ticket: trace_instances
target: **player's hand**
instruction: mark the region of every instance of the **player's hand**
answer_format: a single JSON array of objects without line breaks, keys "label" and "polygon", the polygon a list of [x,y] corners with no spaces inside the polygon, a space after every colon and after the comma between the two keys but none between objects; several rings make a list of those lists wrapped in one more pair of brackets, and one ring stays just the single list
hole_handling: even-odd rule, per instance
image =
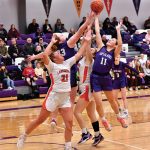
[{"label": "player's hand", "polygon": [[35,60],[35,55],[31,55],[33,56],[29,55],[27,59],[27,61],[30,61]]},{"label": "player's hand", "polygon": [[53,34],[51,41],[52,45],[53,44],[57,42],[56,37],[57,39],[57,35],[55,34]]},{"label": "player's hand", "polygon": [[90,13],[90,14],[87,15],[86,19],[86,23],[89,25],[93,23],[94,21],[94,19],[96,15],[92,10]]},{"label": "player's hand", "polygon": [[120,21],[116,27],[116,30],[119,31],[120,31],[121,25],[122,27],[123,21],[121,19]]}]

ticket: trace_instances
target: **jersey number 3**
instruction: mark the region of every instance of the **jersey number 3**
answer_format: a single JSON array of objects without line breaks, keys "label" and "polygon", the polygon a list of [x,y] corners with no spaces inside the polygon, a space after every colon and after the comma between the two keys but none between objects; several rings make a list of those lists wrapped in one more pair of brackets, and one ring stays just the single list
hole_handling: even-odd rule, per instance
[{"label": "jersey number 3", "polygon": [[100,65],[101,64],[102,65],[106,65],[107,59],[106,59],[102,57]]},{"label": "jersey number 3", "polygon": [[62,75],[61,76],[61,82],[68,82],[68,74],[64,74]]}]

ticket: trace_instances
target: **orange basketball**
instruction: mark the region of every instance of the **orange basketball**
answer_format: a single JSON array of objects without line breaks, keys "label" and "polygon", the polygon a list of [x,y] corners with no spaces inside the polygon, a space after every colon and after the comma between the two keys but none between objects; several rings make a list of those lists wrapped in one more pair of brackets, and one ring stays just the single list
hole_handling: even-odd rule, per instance
[{"label": "orange basketball", "polygon": [[101,13],[104,7],[104,5],[102,1],[103,0],[92,0],[91,5],[90,3],[91,10],[97,14]]}]

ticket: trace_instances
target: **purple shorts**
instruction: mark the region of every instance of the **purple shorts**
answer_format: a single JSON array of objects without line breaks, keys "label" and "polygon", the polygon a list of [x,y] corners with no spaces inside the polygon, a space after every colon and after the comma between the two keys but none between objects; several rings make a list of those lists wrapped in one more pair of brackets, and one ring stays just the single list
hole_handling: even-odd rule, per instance
[{"label": "purple shorts", "polygon": [[126,87],[127,83],[127,82],[126,78],[122,79],[117,79],[113,80],[113,89],[120,89]]},{"label": "purple shorts", "polygon": [[95,91],[93,92],[106,91],[112,91],[113,87],[112,83],[112,79],[110,75],[111,74],[105,75],[103,75],[91,74],[90,80],[91,84],[91,88],[92,92]]}]

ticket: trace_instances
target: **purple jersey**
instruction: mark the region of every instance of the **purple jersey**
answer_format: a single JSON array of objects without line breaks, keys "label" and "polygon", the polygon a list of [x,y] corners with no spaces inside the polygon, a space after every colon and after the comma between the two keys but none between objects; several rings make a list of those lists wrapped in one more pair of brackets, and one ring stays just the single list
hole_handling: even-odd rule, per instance
[{"label": "purple jersey", "polygon": [[106,47],[102,47],[96,54],[93,67],[93,73],[98,74],[109,74],[110,71],[114,63],[114,50],[110,51],[111,52],[107,51]]},{"label": "purple jersey", "polygon": [[136,73],[137,74],[139,74],[139,72],[135,69],[131,67],[127,64],[125,63],[120,61],[119,64],[120,65],[114,65],[113,68],[114,76],[114,80],[118,79],[122,79],[126,78],[125,69],[126,68],[127,68]]},{"label": "purple jersey", "polygon": [[[76,54],[76,50],[75,52],[74,48],[69,48],[67,44],[67,41],[63,42],[65,43],[60,43],[58,47],[58,49],[64,58],[66,60],[72,57]],[[77,70],[76,64],[72,66],[71,71],[72,72],[73,71],[74,72],[78,71]]]}]

